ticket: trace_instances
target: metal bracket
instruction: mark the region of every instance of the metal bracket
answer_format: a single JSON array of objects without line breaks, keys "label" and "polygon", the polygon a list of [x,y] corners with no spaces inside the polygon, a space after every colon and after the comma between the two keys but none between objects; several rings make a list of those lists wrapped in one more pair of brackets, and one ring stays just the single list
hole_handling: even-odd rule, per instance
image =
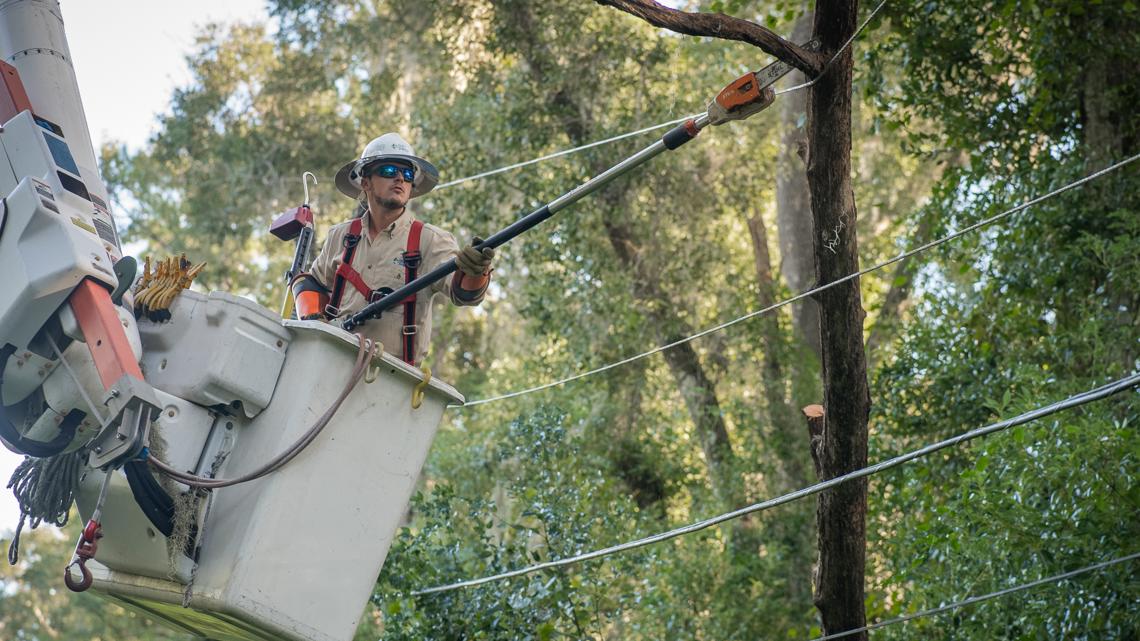
[{"label": "metal bracket", "polygon": [[137,456],[148,443],[150,427],[158,412],[158,402],[150,385],[129,375],[124,375],[110,389],[103,403],[108,408],[107,419],[99,433],[87,447],[90,451],[88,463],[91,467],[103,469],[110,467],[116,467]]}]

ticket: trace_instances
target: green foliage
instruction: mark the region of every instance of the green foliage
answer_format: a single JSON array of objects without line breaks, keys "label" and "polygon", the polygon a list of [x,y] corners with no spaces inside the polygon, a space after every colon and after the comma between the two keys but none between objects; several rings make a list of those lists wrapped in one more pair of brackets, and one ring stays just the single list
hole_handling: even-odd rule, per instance
[{"label": "green foliage", "polygon": [[[1140,504],[1134,481],[1140,470],[1135,454],[1140,448],[1134,424],[1140,417],[1128,399],[1121,399],[1043,420],[982,441],[960,453],[948,467],[959,471],[943,475],[945,492],[931,493],[932,475],[899,473],[892,481],[893,505],[909,505],[909,522],[883,539],[892,576],[888,590],[899,613],[1008,587],[1134,552]],[[891,638],[1133,638],[1138,630],[1135,569],[1126,564],[1052,586],[975,607],[950,616],[918,622],[893,632]],[[1020,393],[1001,407],[1000,415],[1010,415],[1036,408],[1045,400],[1080,391],[1081,385],[1041,385]]]},{"label": "green foliage", "polygon": [[[356,154],[351,120],[342,117],[341,93],[326,70],[314,64],[313,57],[269,41],[263,26],[239,25],[227,31],[212,25],[199,36],[191,86],[176,92],[170,112],[145,150],[134,154],[124,148],[106,147],[102,153],[104,174],[120,209],[131,217],[125,240],[146,242],[146,253],[159,257],[182,252],[209,265],[200,280],[204,286],[249,294],[272,306],[284,291],[280,279],[291,259],[292,248],[266,233],[275,213],[301,204],[302,171],[330,166]],[[316,187],[314,205],[330,202],[331,179]]]},{"label": "green foliage", "polygon": [[[780,572],[787,551],[776,540],[765,542],[759,554],[735,552],[732,539],[748,535],[740,526],[717,529],[595,561],[446,593],[412,596],[413,591],[461,579],[487,575],[576,554],[660,531],[666,527],[652,511],[641,510],[616,477],[612,462],[591,451],[599,428],[570,422],[566,413],[545,407],[518,419],[489,437],[478,449],[463,453],[467,462],[480,461],[482,469],[451,467],[447,479],[413,501],[414,525],[400,532],[379,580],[375,603],[383,617],[383,639],[441,638],[445,639],[637,638],[706,637],[720,639],[752,639],[769,631],[774,620],[785,626],[790,615],[765,602],[764,595],[790,588]],[[488,485],[474,497],[461,495],[457,489]],[[761,615],[742,620],[738,614],[744,604]],[[805,629],[808,607],[790,617]],[[357,635],[361,640],[380,630],[369,629]]]},{"label": "green foliage", "polygon": [[[1140,364],[1140,273],[1135,248],[1140,245],[1140,178],[1127,169],[1038,206],[929,255],[922,269],[921,298],[890,362],[878,374],[875,397],[881,399],[877,447],[884,456],[1051,402],[1135,370]],[[1122,77],[1114,67],[1136,45],[1135,15],[1108,4],[1053,2],[926,3],[920,12],[893,16],[894,30],[869,63],[901,65],[895,82],[880,74],[882,91],[867,90],[886,110],[881,123],[899,125],[915,150],[951,164],[916,221],[942,233],[969,225],[1137,152],[1136,79]],[[1135,394],[1027,425],[950,453],[930,465],[876,481],[882,500],[877,506],[878,612],[887,616],[1009,586],[1133,552],[1137,529]],[[1129,566],[1120,567],[893,631],[894,638],[1136,638],[1137,583]]]},{"label": "green foliage", "polygon": [[[419,496],[412,503],[418,526],[402,532],[390,551],[390,560],[380,577],[377,601],[385,615],[384,639],[459,638],[529,639],[578,638],[595,635],[606,627],[608,618],[639,597],[644,588],[637,575],[647,570],[644,552],[623,556],[607,563],[525,576],[504,584],[418,597],[408,595],[413,590],[463,577],[514,569],[530,563],[569,556],[637,526],[636,509],[601,472],[607,463],[583,451],[583,436],[569,433],[565,415],[552,410],[543,410],[514,422],[484,457],[501,481],[492,492],[496,499],[458,497],[452,484],[435,485],[429,497]],[[598,512],[597,505],[607,505],[610,509]]]}]

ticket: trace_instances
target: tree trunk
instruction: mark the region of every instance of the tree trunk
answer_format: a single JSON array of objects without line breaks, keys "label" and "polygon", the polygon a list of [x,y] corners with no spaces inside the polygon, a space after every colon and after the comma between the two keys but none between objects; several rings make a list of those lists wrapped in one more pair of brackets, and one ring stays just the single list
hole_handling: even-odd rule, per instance
[{"label": "tree trunk", "polygon": [[[809,100],[808,123],[808,174],[813,212],[815,260],[818,283],[829,283],[857,271],[856,210],[850,175],[852,53],[848,48],[813,86]],[[817,469],[820,480],[830,479],[867,465],[867,426],[870,403],[863,339],[863,316],[858,280],[848,282],[817,294],[821,317],[820,330],[825,412],[818,434]],[[864,598],[866,483],[861,481],[842,485],[819,495],[817,506],[819,563],[814,601],[820,613],[825,635],[865,626]],[[855,30],[857,6],[856,0],[817,2],[814,32],[825,52],[836,52]],[[866,632],[848,638],[866,639]]]},{"label": "tree trunk", "polygon": [[[1082,146],[1091,170],[1099,169],[1123,157],[1123,144],[1120,107],[1113,98],[1120,94],[1129,61],[1118,58],[1100,48],[1093,48],[1087,59],[1083,61],[1083,85],[1080,90],[1082,100],[1081,117],[1083,128]],[[1087,33],[1103,33],[1116,31],[1108,28],[1107,21],[1101,12],[1094,12],[1085,17]]]},{"label": "tree trunk", "polygon": [[667,496],[667,484],[660,472],[658,461],[647,451],[640,438],[644,382],[647,361],[641,360],[631,364],[619,375],[615,372],[606,378],[608,403],[597,409],[606,413],[609,428],[603,436],[608,442],[607,455],[617,475],[626,486],[633,500],[643,509],[654,509],[664,516],[664,507],[661,503]]},{"label": "tree trunk", "polygon": [[[800,441],[799,423],[789,396],[788,378],[790,367],[785,367],[784,359],[790,347],[786,342],[780,328],[779,315],[772,313],[757,318],[760,327],[762,352],[761,383],[767,406],[770,430],[767,434],[772,452],[777,458],[784,478],[774,490],[785,491],[798,488],[809,481]],[[758,304],[761,308],[770,306],[775,303],[777,288],[771,268],[767,229],[758,213],[747,221],[751,236],[759,291]]]},{"label": "tree trunk", "polygon": [[[807,400],[797,397],[806,392],[812,400],[818,399],[820,391],[818,379],[820,347],[818,302],[806,299],[791,305],[792,335],[779,334],[782,351],[774,352],[772,346],[765,346],[765,358],[778,353],[781,367],[765,365],[765,390],[772,433],[769,450],[778,458],[781,474],[771,491],[783,493],[804,487],[811,481],[808,457],[802,446],[802,429],[793,409]],[[810,193],[806,172],[807,148],[806,126],[807,112],[807,91],[784,94],[778,102],[780,138],[776,168],[776,225],[780,260],[779,271],[790,291],[797,293],[812,287],[815,277]],[[806,603],[812,594],[811,568],[815,534],[807,504],[788,508],[783,517],[773,523],[774,535],[787,549],[789,571],[787,597],[791,603]],[[792,41],[803,44],[811,38],[813,17],[805,1],[791,33]],[[761,282],[761,307],[774,303],[775,282],[768,288]],[[802,72],[794,71],[783,81],[786,86],[802,84],[806,79]],[[782,387],[778,399],[768,379],[780,376]],[[759,242],[754,231],[753,244]]]},{"label": "tree trunk", "polygon": [[[849,48],[815,82],[808,102],[808,175],[813,222],[813,242],[817,283],[830,283],[858,270],[855,228],[856,211],[850,175],[852,54]],[[858,283],[848,282],[819,293],[821,354],[825,408],[814,450],[819,478],[831,478],[864,466],[867,458],[867,425],[870,403],[862,330],[864,317]],[[866,482],[859,482],[835,488],[819,496],[817,507],[819,562],[815,601],[826,634],[862,627],[865,621],[864,605]],[[810,54],[758,25],[741,26],[742,20],[715,13],[688,13],[648,0],[595,0],[637,16],[657,26],[695,35],[730,38],[749,42],[800,69],[815,73],[855,31],[857,4],[856,0],[832,0],[816,3],[814,33],[821,43],[822,54]],[[866,632],[848,638],[866,639]]]},{"label": "tree trunk", "polygon": [[[1140,61],[1128,46],[1120,44],[1140,29],[1140,20],[1133,15],[1122,15],[1112,10],[1110,5],[1088,8],[1076,20],[1074,28],[1084,34],[1097,34],[1113,45],[1090,47],[1088,55],[1080,60],[1082,81],[1079,90],[1080,99],[1081,147],[1088,171],[1098,170],[1134,154],[1140,149],[1140,118],[1134,104],[1140,96],[1135,79],[1140,71]],[[1117,326],[1128,327],[1136,325],[1137,304],[1132,283],[1125,284],[1106,276],[1104,294],[1110,302],[1105,306],[1106,310],[1113,310]],[[1105,213],[1123,205],[1119,191],[1123,179],[1119,175],[1112,180],[1096,181],[1083,188],[1085,202]],[[1079,324],[1084,310],[1066,295],[1057,305],[1059,326],[1072,326]],[[1131,368],[1138,357],[1138,350],[1134,341],[1116,350],[1117,361],[1125,369]]]}]

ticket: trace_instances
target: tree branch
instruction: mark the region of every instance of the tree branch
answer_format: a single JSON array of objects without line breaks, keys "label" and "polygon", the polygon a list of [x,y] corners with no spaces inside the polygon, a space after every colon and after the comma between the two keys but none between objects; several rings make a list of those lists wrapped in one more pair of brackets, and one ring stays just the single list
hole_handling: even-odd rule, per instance
[{"label": "tree branch", "polygon": [[687,35],[703,36],[740,41],[753,45],[800,70],[810,77],[814,77],[821,72],[824,62],[824,55],[812,52],[781,37],[772,31],[753,22],[719,13],[688,12],[670,8],[651,0],[594,0],[599,4],[612,7],[640,18],[653,25]]}]

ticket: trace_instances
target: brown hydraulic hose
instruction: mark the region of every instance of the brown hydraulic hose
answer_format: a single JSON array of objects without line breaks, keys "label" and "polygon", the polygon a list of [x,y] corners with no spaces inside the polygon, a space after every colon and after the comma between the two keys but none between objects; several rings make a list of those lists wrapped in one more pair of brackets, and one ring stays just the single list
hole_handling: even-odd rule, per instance
[{"label": "brown hydraulic hose", "polygon": [[381,344],[361,337],[355,366],[343,390],[333,403],[304,434],[301,438],[276,457],[254,471],[232,479],[220,479],[208,478],[177,470],[166,463],[151,456],[147,459],[152,466],[162,473],[177,481],[196,488],[211,489],[223,488],[258,479],[276,471],[292,460],[314,440],[328,424],[359,381],[365,374],[372,360],[382,348]]}]

